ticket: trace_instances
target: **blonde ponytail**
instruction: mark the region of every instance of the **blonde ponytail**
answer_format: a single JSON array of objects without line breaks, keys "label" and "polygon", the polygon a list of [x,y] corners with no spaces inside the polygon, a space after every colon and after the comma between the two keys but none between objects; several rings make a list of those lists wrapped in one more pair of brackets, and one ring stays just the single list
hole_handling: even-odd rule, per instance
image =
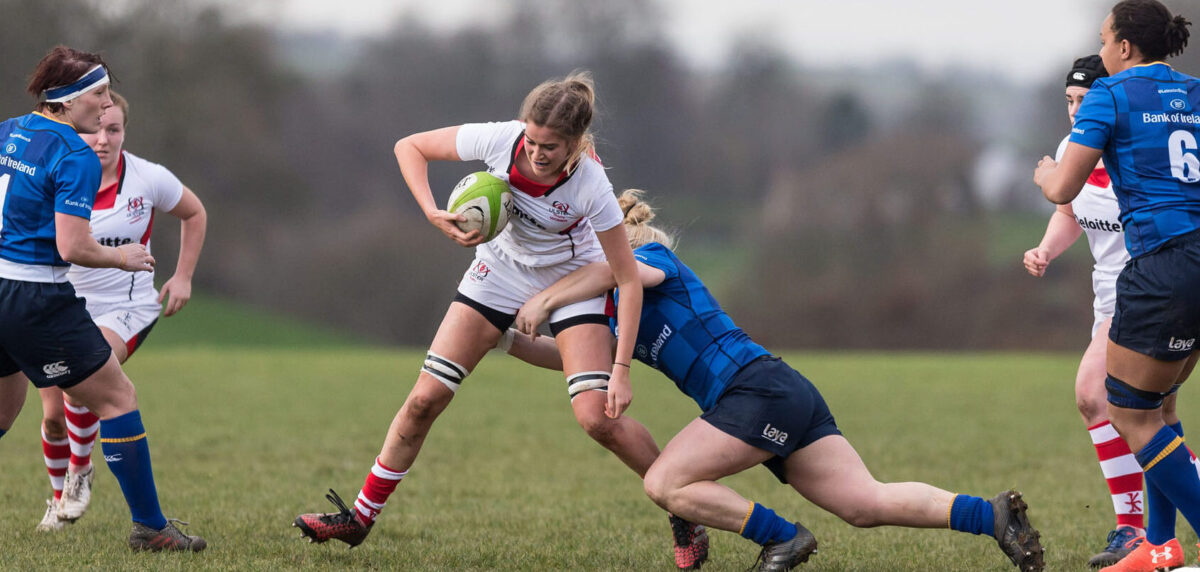
[{"label": "blonde ponytail", "polygon": [[637,189],[627,189],[618,196],[618,203],[624,214],[623,223],[631,248],[636,248],[655,241],[670,249],[674,250],[675,238],[669,233],[649,224],[656,216],[653,207],[641,199],[645,191]]}]

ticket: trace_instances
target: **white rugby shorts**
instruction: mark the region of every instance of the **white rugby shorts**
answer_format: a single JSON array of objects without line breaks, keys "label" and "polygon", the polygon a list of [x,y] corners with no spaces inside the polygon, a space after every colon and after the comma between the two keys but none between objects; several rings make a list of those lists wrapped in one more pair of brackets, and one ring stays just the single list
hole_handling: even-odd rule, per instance
[{"label": "white rugby shorts", "polygon": [[161,309],[159,303],[153,298],[141,300],[114,302],[97,302],[87,301],[86,308],[96,325],[116,332],[127,344],[140,333],[148,328],[158,319]]},{"label": "white rugby shorts", "polygon": [[[481,247],[476,250],[476,257],[464,274],[458,286],[459,293],[491,309],[514,316],[525,302],[571,272],[588,264],[604,260],[603,252],[598,250],[588,252],[562,263],[546,267],[531,267],[515,261],[498,248]],[[549,322],[554,323],[578,316],[589,315],[605,315],[606,296],[602,294],[594,298],[568,305],[553,311],[549,317]]]},{"label": "white rugby shorts", "polygon": [[1093,306],[1094,320],[1091,332],[1093,338],[1103,321],[1112,317],[1115,311],[1116,293],[1116,282],[1118,274],[1097,271],[1093,271],[1092,277],[1094,296]]}]

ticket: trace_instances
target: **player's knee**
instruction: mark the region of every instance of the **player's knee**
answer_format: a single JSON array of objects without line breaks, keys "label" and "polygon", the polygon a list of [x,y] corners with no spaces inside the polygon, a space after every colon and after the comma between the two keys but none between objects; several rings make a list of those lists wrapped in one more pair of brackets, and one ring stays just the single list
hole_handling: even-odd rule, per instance
[{"label": "player's knee", "polygon": [[46,437],[51,440],[61,440],[67,438],[67,430],[64,419],[57,419],[45,418],[42,423],[42,427]]},{"label": "player's knee", "polygon": [[883,524],[877,512],[874,508],[875,507],[857,505],[853,506],[840,507],[836,512],[837,516],[847,523],[858,528],[870,528],[879,526]]},{"label": "player's knee", "polygon": [[404,408],[405,414],[410,418],[419,423],[431,423],[445,408],[449,400],[429,392],[424,392],[414,391],[408,398],[405,403]]},{"label": "player's knee", "polygon": [[607,448],[616,442],[617,422],[607,417],[601,409],[582,411],[576,410],[576,419],[585,432],[594,440]]},{"label": "player's knee", "polygon": [[1078,410],[1086,425],[1090,427],[1102,422],[1107,419],[1107,406],[1103,399],[1097,400],[1089,396],[1076,395],[1076,405]]}]

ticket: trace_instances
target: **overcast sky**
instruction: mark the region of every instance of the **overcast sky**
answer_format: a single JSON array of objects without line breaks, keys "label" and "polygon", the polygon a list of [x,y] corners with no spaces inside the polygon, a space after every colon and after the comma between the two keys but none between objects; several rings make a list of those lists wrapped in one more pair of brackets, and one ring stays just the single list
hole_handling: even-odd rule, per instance
[{"label": "overcast sky", "polygon": [[[847,61],[867,64],[906,58],[926,69],[939,70],[951,65],[987,68],[1021,82],[1039,81],[1059,76],[1065,62],[1098,50],[1099,23],[1114,0],[739,0],[735,2],[710,0],[656,0],[665,7],[662,29],[690,62],[702,66],[719,61],[735,38],[748,35],[772,39],[781,49],[808,65],[833,67]],[[287,29],[312,30],[333,29],[356,35],[372,35],[385,31],[401,13],[414,14],[432,27],[447,29],[477,24],[503,3],[497,0],[261,0],[239,0],[236,10],[258,21],[278,24]]]}]

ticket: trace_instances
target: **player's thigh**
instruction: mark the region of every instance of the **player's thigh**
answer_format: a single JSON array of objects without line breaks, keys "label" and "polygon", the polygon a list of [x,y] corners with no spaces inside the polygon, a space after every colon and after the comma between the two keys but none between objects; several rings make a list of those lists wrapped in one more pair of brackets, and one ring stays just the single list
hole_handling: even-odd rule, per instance
[{"label": "player's thigh", "polygon": [[449,307],[430,346],[430,351],[446,358],[464,367],[469,371],[474,369],[485,354],[497,344],[502,332],[495,326],[478,310],[460,302],[452,302]]},{"label": "player's thigh", "polygon": [[568,376],[587,371],[598,371],[607,374],[612,370],[612,350],[613,336],[608,326],[595,323],[582,323],[559,331],[555,338],[562,359],[564,375]]},{"label": "player's thigh", "polygon": [[841,435],[828,435],[792,453],[785,461],[785,466],[788,482],[800,494],[815,504],[835,514],[842,514],[851,509],[871,503],[878,484],[848,440]]},{"label": "player's thigh", "polygon": [[1106,367],[1108,374],[1139,390],[1161,393],[1167,393],[1182,375],[1190,359],[1185,359],[1174,361],[1166,361],[1154,358],[1109,340],[1107,344],[1106,359]]},{"label": "player's thigh", "polygon": [[101,326],[100,329],[101,333],[111,348],[119,363],[122,364],[128,359],[129,353],[124,339],[116,332],[108,328]]},{"label": "player's thigh", "polygon": [[0,429],[9,430],[23,406],[29,381],[22,372],[18,371],[0,378]]},{"label": "player's thigh", "polygon": [[667,443],[647,474],[647,482],[653,481],[668,488],[677,488],[699,481],[714,481],[746,470],[762,463],[774,455],[770,452],[750,445],[740,439],[721,430],[702,419],[698,418],[692,421]]},{"label": "player's thigh", "polygon": [[73,401],[82,404],[102,419],[110,419],[137,409],[137,399],[133,384],[125,374],[114,356],[110,353],[109,359],[101,368],[79,383],[64,390]]}]

